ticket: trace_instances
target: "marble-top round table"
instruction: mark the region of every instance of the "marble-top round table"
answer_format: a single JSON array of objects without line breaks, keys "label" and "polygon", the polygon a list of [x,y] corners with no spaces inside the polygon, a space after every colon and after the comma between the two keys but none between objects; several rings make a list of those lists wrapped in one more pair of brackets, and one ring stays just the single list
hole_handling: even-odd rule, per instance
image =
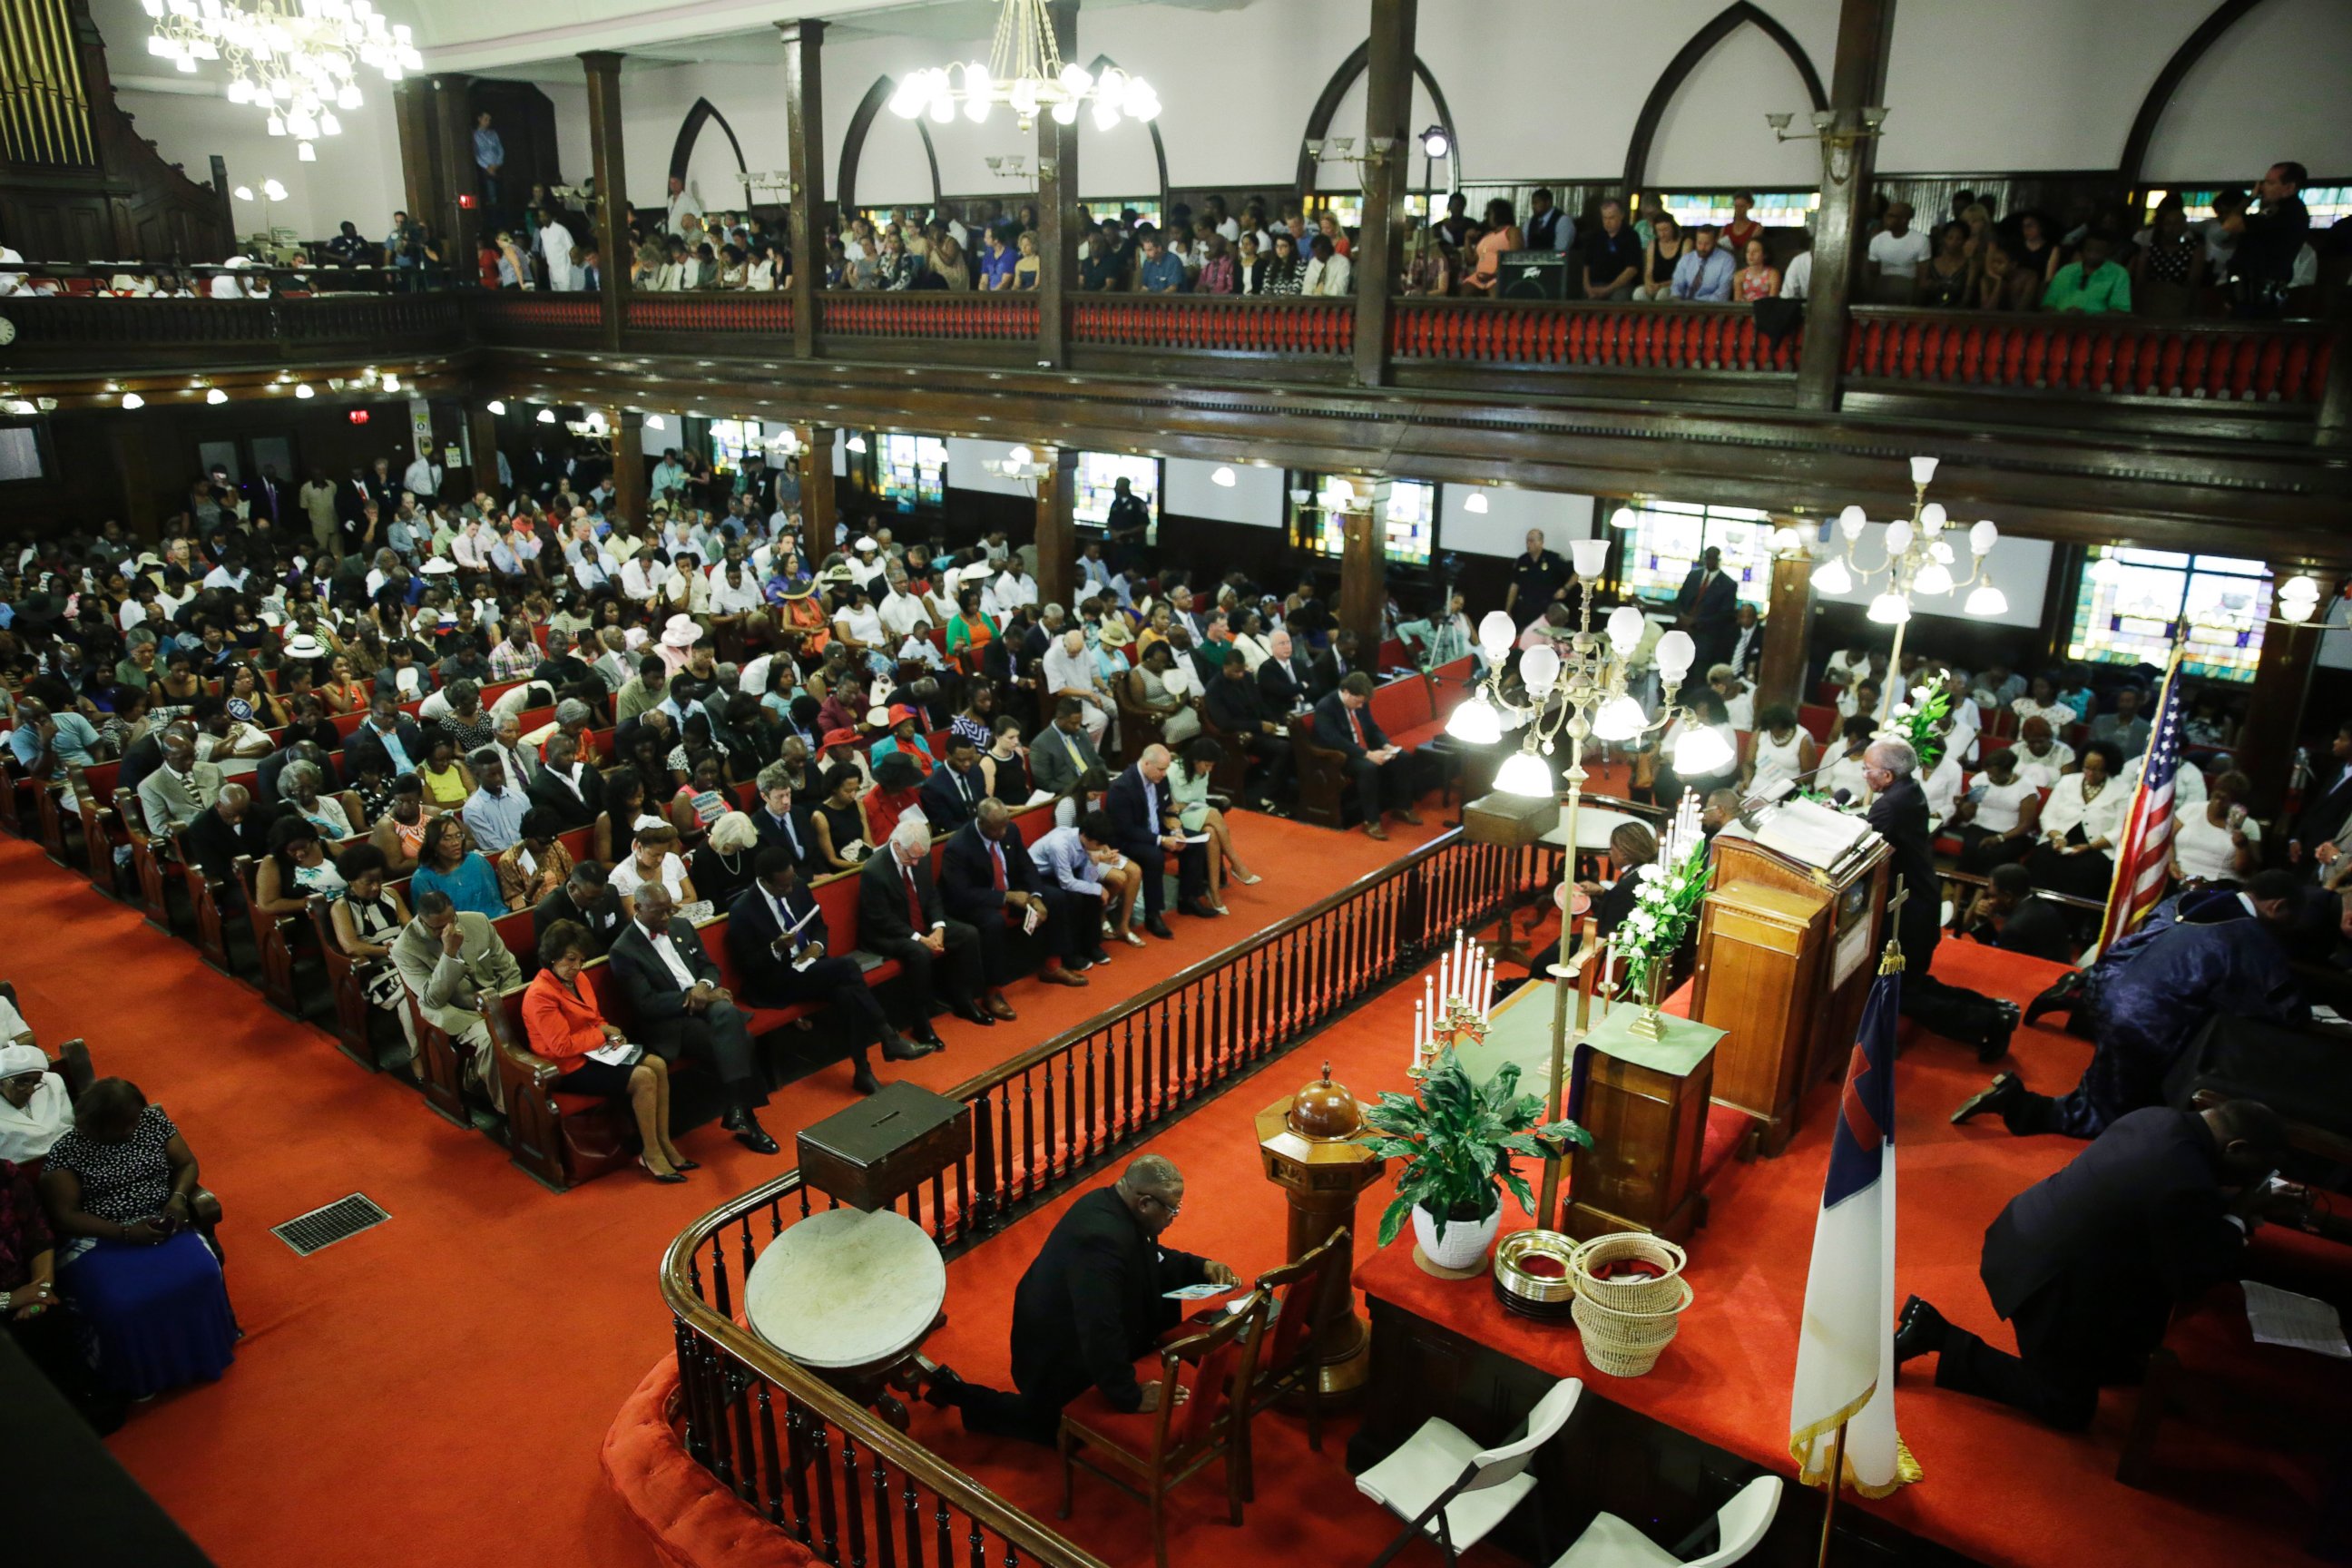
[{"label": "marble-top round table", "polygon": [[[1619,826],[1631,823],[1647,824],[1643,818],[1620,811],[1587,805],[1580,805],[1577,820],[1578,850],[1589,852],[1604,852],[1609,848],[1611,837]],[[1563,805],[1561,822],[1543,836],[1542,842],[1562,847],[1567,847],[1566,809]]]},{"label": "marble-top round table", "polygon": [[812,1215],[782,1231],[759,1257],[747,1280],[744,1296],[747,1323],[764,1341],[904,1429],[907,1411],[887,1391],[892,1384],[912,1391],[931,1367],[919,1353],[925,1337],[942,1322],[947,1271],[938,1246],[921,1227],[899,1213],[843,1207]]}]

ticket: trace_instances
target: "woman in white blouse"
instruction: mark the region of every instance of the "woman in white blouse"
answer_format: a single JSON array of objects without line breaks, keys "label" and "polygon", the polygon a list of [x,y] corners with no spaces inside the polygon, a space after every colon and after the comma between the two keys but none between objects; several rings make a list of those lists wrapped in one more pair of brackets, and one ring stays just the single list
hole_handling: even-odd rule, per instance
[{"label": "woman in white blouse", "polygon": [[2031,851],[2039,835],[2042,805],[2037,784],[2018,773],[2016,752],[2004,748],[1987,757],[1983,770],[1956,807],[1952,817],[1964,842],[1961,869],[1987,875],[1994,866],[2017,860]]},{"label": "woman in white blouse", "polygon": [[2085,745],[2079,772],[2061,776],[2043,805],[2040,826],[2043,837],[2027,863],[2037,888],[2093,900],[2105,900],[2114,874],[2111,852],[2124,824],[2131,792],[2120,779],[2120,751],[2113,742],[2096,742]]},{"label": "woman in white blouse", "polygon": [[0,1160],[20,1164],[42,1158],[72,1124],[72,1109],[63,1079],[49,1068],[47,1057],[35,1045],[15,1039],[0,1045]]},{"label": "woman in white blouse", "polygon": [[2183,803],[2178,809],[2172,851],[2172,870],[2176,878],[2233,885],[2244,881],[2258,868],[2260,828],[2242,804],[2252,786],[2248,776],[2231,770],[2211,783],[2207,800],[2201,804]]}]

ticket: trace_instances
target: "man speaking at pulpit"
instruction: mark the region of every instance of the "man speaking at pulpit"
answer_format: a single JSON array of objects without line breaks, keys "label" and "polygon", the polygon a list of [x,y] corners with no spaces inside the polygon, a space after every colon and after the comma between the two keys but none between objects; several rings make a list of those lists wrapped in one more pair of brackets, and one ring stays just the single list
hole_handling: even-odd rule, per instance
[{"label": "man speaking at pulpit", "polygon": [[1195,1284],[1237,1285],[1239,1277],[1223,1264],[1160,1247],[1158,1238],[1181,1214],[1184,1181],[1171,1161],[1149,1153],[1133,1160],[1115,1184],[1085,1194],[1060,1218],[1016,1289],[1012,1331],[1013,1392],[980,1387],[942,1370],[924,1394],[929,1404],[960,1408],[966,1429],[979,1434],[1010,1436],[1049,1446],[1056,1442],[1063,1408],[1092,1385],[1120,1412],[1152,1412],[1163,1394],[1160,1382],[1139,1382],[1132,1364],[1182,1317],[1181,1302],[1167,1299],[1166,1292]]}]

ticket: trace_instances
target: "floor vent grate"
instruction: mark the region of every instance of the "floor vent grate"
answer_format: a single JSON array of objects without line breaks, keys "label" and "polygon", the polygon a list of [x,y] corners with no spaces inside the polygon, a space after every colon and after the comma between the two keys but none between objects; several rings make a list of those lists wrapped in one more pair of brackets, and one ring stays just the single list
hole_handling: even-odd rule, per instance
[{"label": "floor vent grate", "polygon": [[309,1257],[330,1246],[389,1220],[390,1215],[364,1195],[355,1194],[274,1226],[271,1232],[301,1257]]}]

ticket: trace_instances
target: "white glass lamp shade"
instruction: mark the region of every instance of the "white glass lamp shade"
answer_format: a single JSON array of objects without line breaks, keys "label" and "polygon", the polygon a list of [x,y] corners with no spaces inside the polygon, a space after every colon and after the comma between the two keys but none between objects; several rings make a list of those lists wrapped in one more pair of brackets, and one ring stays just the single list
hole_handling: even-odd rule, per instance
[{"label": "white glass lamp shade", "polygon": [[1770,550],[1777,555],[1793,555],[1805,548],[1802,535],[1794,528],[1783,526],[1776,529],[1770,536]]},{"label": "white glass lamp shade", "polygon": [[1838,527],[1845,540],[1852,541],[1858,539],[1863,531],[1867,521],[1864,511],[1859,505],[1848,505],[1839,513]]},{"label": "white glass lamp shade", "polygon": [[1897,519],[1888,523],[1885,537],[1885,545],[1889,554],[1899,554],[1907,550],[1912,542],[1915,534],[1912,524],[1908,519]]},{"label": "white glass lamp shade", "polygon": [[658,432],[666,429],[666,417],[657,414],[647,414],[643,420],[644,429]]},{"label": "white glass lamp shade", "polygon": [[1954,591],[1955,584],[1950,573],[1942,563],[1932,561],[1922,568],[1915,579],[1915,591],[1919,594],[1937,596],[1948,595]]},{"label": "white glass lamp shade", "polygon": [[1621,742],[1630,740],[1643,731],[1647,726],[1648,717],[1638,700],[1629,695],[1620,695],[1604,703],[1595,715],[1593,721],[1593,734],[1603,742]]},{"label": "white glass lamp shade", "polygon": [[1911,476],[1915,485],[1924,486],[1932,482],[1939,459],[1927,456],[1914,456],[1909,460]]},{"label": "white glass lamp shade", "polygon": [[1957,560],[1957,553],[1948,542],[1938,538],[1929,547],[1930,559],[1948,567],[1955,563]]},{"label": "white glass lamp shade", "polygon": [[208,405],[216,405],[225,404],[229,400],[228,395],[225,390],[216,387],[207,390],[205,400]]},{"label": "white glass lamp shade", "polygon": [[1464,500],[1464,510],[1465,513],[1482,515],[1486,514],[1489,510],[1489,501],[1483,490],[1473,490]]},{"label": "white glass lamp shade", "polygon": [[1573,542],[1570,546],[1571,560],[1579,577],[1595,579],[1601,575],[1606,568],[1610,545],[1606,539],[1587,539]]},{"label": "white glass lamp shade", "polygon": [[1940,502],[1928,502],[1921,510],[1919,523],[1921,529],[1931,536],[1940,531],[1946,526],[1948,513]]},{"label": "white glass lamp shade", "polygon": [[1677,629],[1665,633],[1656,644],[1655,658],[1661,679],[1671,683],[1678,683],[1688,674],[1696,656],[1696,644],[1688,633]]},{"label": "white glass lamp shade", "polygon": [[1211,478],[1213,482],[1222,488],[1234,488],[1237,482],[1237,477],[1234,469],[1228,466],[1220,466],[1213,471]]},{"label": "white glass lamp shade", "polygon": [[144,406],[144,398],[136,393],[123,393],[121,398],[121,405],[123,409],[134,411]]},{"label": "white glass lamp shade", "polygon": [[1843,560],[1832,558],[1822,566],[1814,579],[1814,586],[1827,595],[1841,595],[1851,593],[1854,585],[1851,573]]},{"label": "white glass lamp shade", "polygon": [[1970,527],[1969,537],[1970,552],[1979,557],[1990,552],[1999,539],[1999,527],[1990,520],[1979,520]]},{"label": "white glass lamp shade", "polygon": [[1550,770],[1539,756],[1531,751],[1522,750],[1507,759],[1496,772],[1495,788],[1508,794],[1537,797],[1549,797],[1557,792]]},{"label": "white glass lamp shade", "polygon": [[1524,652],[1520,663],[1520,676],[1529,692],[1539,699],[1548,694],[1557,683],[1560,667],[1560,659],[1557,650],[1547,644],[1540,643]]},{"label": "white glass lamp shade", "polygon": [[1612,512],[1610,519],[1611,526],[1622,530],[1631,530],[1636,528],[1639,522],[1638,515],[1630,505],[1621,505]]},{"label": "white glass lamp shade", "polygon": [[1291,489],[1288,493],[1294,506],[1304,507],[1313,499],[1311,492],[1304,488]]},{"label": "white glass lamp shade", "polygon": [[557,416],[551,408],[541,408],[536,417],[536,422],[544,425],[551,425],[557,423]]},{"label": "white glass lamp shade", "polygon": [[1867,611],[1867,617],[1874,623],[1885,625],[1901,625],[1906,623],[1911,614],[1909,604],[1903,595],[1891,591],[1880,593],[1872,600]]},{"label": "white glass lamp shade", "polygon": [[298,384],[294,389],[294,394],[298,400],[309,400],[314,398],[316,395],[314,389],[307,384]]},{"label": "white glass lamp shade", "polygon": [[1966,600],[1964,608],[1967,615],[1972,617],[2000,616],[2007,614],[2008,605],[2005,595],[2001,590],[1989,584],[1975,587]]},{"label": "white glass lamp shade", "polygon": [[495,416],[503,416],[507,411],[506,405],[502,400],[497,399],[491,399],[486,405],[487,411]]},{"label": "white glass lamp shade", "polygon": [[1620,658],[1629,658],[1638,647],[1645,630],[1645,620],[1640,610],[1633,605],[1621,605],[1612,611],[1606,622],[1607,636]]},{"label": "white glass lamp shade", "polygon": [[1499,740],[1502,732],[1499,713],[1482,693],[1474,696],[1456,706],[1449,716],[1446,726],[1448,734],[1465,744],[1479,745],[1492,744]]},{"label": "white glass lamp shade", "polygon": [[2124,569],[2120,562],[2112,556],[2102,555],[2090,563],[2086,574],[2095,583],[2112,584],[2121,579],[2124,574]]},{"label": "white glass lamp shade", "polygon": [[1008,449],[1006,460],[1014,465],[1025,467],[1034,461],[1034,455],[1031,448],[1024,445],[1016,445]]},{"label": "white glass lamp shade", "polygon": [[1702,777],[1719,773],[1729,768],[1735,760],[1735,753],[1718,732],[1710,726],[1687,724],[1675,744],[1672,763],[1675,773],[1685,778]]},{"label": "white glass lamp shade", "polygon": [[1490,662],[1498,663],[1507,655],[1518,634],[1517,625],[1507,613],[1499,610],[1489,613],[1482,618],[1478,629],[1479,641]]},{"label": "white glass lamp shade", "polygon": [[2317,582],[2307,574],[2299,574],[2282,583],[2276,590],[2276,614],[2282,619],[2297,625],[2309,621],[2316,611],[2320,592]]},{"label": "white glass lamp shade", "polygon": [[1350,481],[1343,478],[1332,479],[1326,493],[1335,507],[1343,508],[1352,503],[1355,498],[1355,490]]}]

